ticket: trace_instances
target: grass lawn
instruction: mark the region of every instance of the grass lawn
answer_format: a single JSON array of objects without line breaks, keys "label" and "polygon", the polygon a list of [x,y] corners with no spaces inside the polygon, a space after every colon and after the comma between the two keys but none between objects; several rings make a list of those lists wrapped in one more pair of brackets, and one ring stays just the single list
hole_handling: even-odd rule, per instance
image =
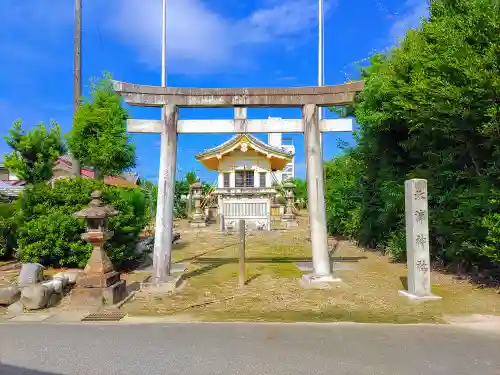
[{"label": "grass lawn", "polygon": [[328,289],[303,289],[298,282],[302,274],[293,263],[310,260],[311,251],[306,224],[293,231],[260,232],[247,236],[247,285],[240,289],[237,284],[238,267],[237,260],[239,238],[235,235],[224,235],[216,232],[216,224],[209,227],[213,232],[199,232],[187,230],[185,223],[178,223],[182,241],[174,248],[173,261],[187,263],[189,268],[183,287],[174,294],[159,296],[139,294],[121,308],[130,315],[166,315],[179,320],[220,321],[308,321],[314,322],[341,321],[402,323],[443,322],[446,316],[477,314],[500,315],[500,295],[489,289],[480,289],[466,281],[454,281],[450,275],[432,273],[433,292],[443,297],[442,301],[432,301],[421,303],[411,302],[398,295],[398,290],[405,289],[402,281],[407,274],[406,265],[390,263],[387,258],[377,253],[364,251],[345,241],[331,241],[334,261],[341,263],[342,267],[352,269],[337,271],[343,282]]}]

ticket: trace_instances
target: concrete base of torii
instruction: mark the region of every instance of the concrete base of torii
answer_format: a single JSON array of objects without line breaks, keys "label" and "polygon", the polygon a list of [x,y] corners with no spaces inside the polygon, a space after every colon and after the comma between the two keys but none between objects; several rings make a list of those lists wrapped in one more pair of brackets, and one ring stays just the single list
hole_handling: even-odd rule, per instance
[{"label": "concrete base of torii", "polygon": [[300,281],[300,285],[304,288],[309,289],[313,288],[318,289],[328,288],[331,284],[337,284],[343,281],[339,278],[334,276],[333,274],[328,275],[306,274],[308,275],[303,275]]},{"label": "concrete base of torii", "polygon": [[420,295],[413,294],[405,290],[399,290],[399,295],[406,297],[410,300],[417,301],[426,301],[441,300],[442,298],[441,296],[433,295],[433,294],[422,296],[418,296]]}]

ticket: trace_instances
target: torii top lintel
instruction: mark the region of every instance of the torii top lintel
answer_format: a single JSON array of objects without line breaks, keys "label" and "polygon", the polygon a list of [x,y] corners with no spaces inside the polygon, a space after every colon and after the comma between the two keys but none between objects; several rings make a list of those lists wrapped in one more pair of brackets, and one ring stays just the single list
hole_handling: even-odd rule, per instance
[{"label": "torii top lintel", "polygon": [[113,86],[116,92],[121,95],[128,104],[135,106],[160,107],[167,104],[171,104],[181,107],[298,107],[308,104],[312,104],[320,106],[327,106],[346,105],[352,103],[357,92],[362,90],[364,81],[355,81],[335,86],[280,88],[181,88],[139,85],[116,81],[113,81]]}]

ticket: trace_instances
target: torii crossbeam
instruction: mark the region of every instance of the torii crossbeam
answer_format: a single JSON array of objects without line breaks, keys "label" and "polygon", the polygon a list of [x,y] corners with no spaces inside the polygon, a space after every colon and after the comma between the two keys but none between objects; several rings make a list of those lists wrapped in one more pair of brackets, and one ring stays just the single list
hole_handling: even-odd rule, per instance
[{"label": "torii crossbeam", "polygon": [[[284,88],[221,89],[217,88],[179,88],[138,85],[114,81],[114,89],[132,106],[164,107],[164,120],[128,120],[128,130],[132,132],[161,133],[161,148],[154,253],[154,278],[160,282],[168,279],[170,274],[173,222],[173,213],[177,144],[177,133],[273,133],[304,133],[306,158],[309,218],[311,235],[313,266],[313,274],[304,277],[310,282],[326,282],[334,280],[328,249],[324,192],[323,165],[321,146],[321,132],[340,131],[352,131],[352,121],[347,119],[335,120],[318,120],[317,106],[340,106],[352,103],[356,94],[363,88],[363,81],[357,81],[335,86]],[[178,107],[235,107],[235,120],[178,120]],[[246,120],[246,107],[302,107],[302,120]]]}]

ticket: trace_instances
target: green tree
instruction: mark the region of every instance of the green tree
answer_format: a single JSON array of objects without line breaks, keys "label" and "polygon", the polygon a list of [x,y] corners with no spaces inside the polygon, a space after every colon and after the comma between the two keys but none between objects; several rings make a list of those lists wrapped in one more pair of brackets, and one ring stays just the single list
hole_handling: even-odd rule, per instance
[{"label": "green tree", "polygon": [[23,131],[21,120],[17,120],[14,124],[8,135],[4,138],[13,151],[9,154],[4,154],[4,166],[29,184],[34,184],[39,182],[48,181],[52,176],[52,170],[58,157],[65,152],[65,148],[61,139],[59,126],[56,122],[52,121],[49,129],[42,123],[27,131]]},{"label": "green tree", "polygon": [[294,178],[292,182],[294,183],[296,187],[295,187],[294,191],[295,199],[305,203],[307,203],[307,181],[304,179],[298,178]]},{"label": "green tree", "polygon": [[[404,180],[411,178],[424,178],[428,180],[431,255],[446,262],[468,265],[484,263],[485,258],[498,262],[500,251],[498,231],[500,224],[500,169],[497,162],[500,153],[500,0],[435,0],[430,2],[430,16],[418,30],[410,30],[400,44],[386,55],[374,55],[369,66],[362,71],[365,87],[358,97],[353,109],[360,128],[355,154],[358,162],[356,192],[357,215],[334,218],[336,223],[348,220],[357,220],[359,227],[353,235],[361,244],[369,247],[386,249],[397,259],[404,259]],[[331,185],[329,195],[338,196],[346,187]],[[338,199],[330,199],[329,212],[335,212],[340,204]],[[342,225],[330,225],[331,230],[346,231]]]},{"label": "green tree", "polygon": [[110,74],[105,74],[103,78],[98,81],[93,80],[91,84],[91,98],[81,103],[75,115],[73,128],[67,137],[69,148],[72,154],[85,165],[92,167],[98,178],[102,178],[106,175],[116,175],[135,166],[135,147],[129,141],[126,130],[126,121],[129,117],[127,111],[122,105],[122,99],[113,89]]},{"label": "green tree", "polygon": [[195,171],[193,170],[189,171],[191,172],[186,173],[185,179],[187,182],[189,186],[198,181],[198,178]]}]

